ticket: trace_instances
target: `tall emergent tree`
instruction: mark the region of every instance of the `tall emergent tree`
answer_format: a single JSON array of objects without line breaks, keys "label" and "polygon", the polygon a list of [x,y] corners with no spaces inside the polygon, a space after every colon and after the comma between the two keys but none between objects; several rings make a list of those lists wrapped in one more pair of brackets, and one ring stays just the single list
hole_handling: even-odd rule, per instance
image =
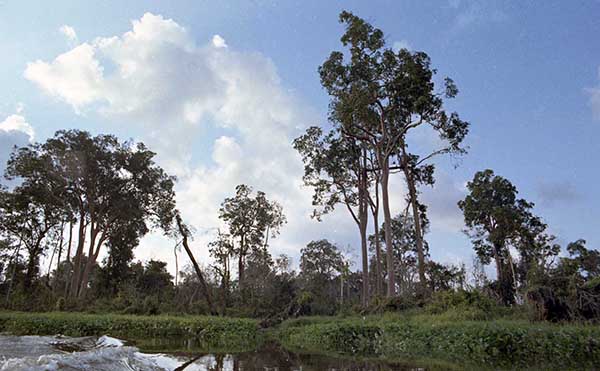
[{"label": "tall emergent tree", "polygon": [[[334,51],[319,69],[322,84],[331,97],[330,110],[330,121],[345,136],[353,138],[361,143],[361,149],[374,152],[380,176],[386,238],[390,238],[391,214],[389,200],[389,179],[393,160],[397,159],[397,169],[403,170],[409,191],[409,201],[412,206],[417,242],[420,283],[425,288],[425,259],[422,228],[416,186],[419,182],[414,175],[418,164],[407,150],[409,133],[418,127],[426,125],[439,134],[445,145],[422,158],[421,163],[438,154],[464,151],[459,147],[468,130],[468,123],[461,121],[457,113],[447,114],[443,106],[443,98],[453,98],[458,92],[451,79],[445,78],[443,92],[436,92],[433,78],[436,72],[431,66],[430,58],[423,52],[411,52],[405,49],[396,51],[386,46],[383,32],[351,13],[345,11],[340,14],[340,21],[346,25],[346,30],[341,39],[342,44],[348,48],[348,59],[339,51]],[[392,244],[387,240],[388,272],[393,270],[393,253],[390,249]],[[395,294],[394,274],[389,274],[388,297]]]},{"label": "tall emergent tree", "polygon": [[243,294],[246,257],[253,251],[267,247],[269,236],[273,237],[277,236],[281,227],[286,221],[281,205],[277,202],[268,200],[264,192],[259,191],[252,198],[252,187],[242,184],[236,187],[236,193],[234,197],[226,198],[221,205],[219,216],[227,225],[234,249],[238,259],[238,281],[240,289]]}]

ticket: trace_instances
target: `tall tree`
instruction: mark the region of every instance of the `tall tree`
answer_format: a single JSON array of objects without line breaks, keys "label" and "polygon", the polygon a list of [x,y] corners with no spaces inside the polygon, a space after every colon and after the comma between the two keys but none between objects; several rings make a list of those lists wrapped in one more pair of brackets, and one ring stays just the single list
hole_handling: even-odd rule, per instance
[{"label": "tall tree", "polygon": [[[405,49],[395,51],[386,47],[383,32],[351,13],[345,11],[340,14],[340,21],[346,25],[346,30],[341,39],[342,44],[348,48],[348,60],[344,60],[344,52],[334,51],[319,69],[322,84],[331,96],[330,113],[331,122],[340,127],[344,134],[362,142],[365,148],[375,153],[381,174],[382,202],[384,214],[384,228],[390,237],[391,215],[388,190],[392,159],[398,155],[398,168],[403,169],[408,186],[415,224],[419,262],[419,274],[423,287],[425,282],[425,259],[415,180],[408,159],[407,145],[408,133],[417,127],[427,125],[437,132],[442,140],[449,144],[424,158],[429,159],[435,155],[458,150],[462,151],[459,146],[467,132],[468,124],[460,119],[456,113],[446,114],[443,108],[443,96],[451,98],[458,92],[452,80],[446,78],[444,92],[436,93],[433,78],[436,71],[430,67],[430,58],[423,52],[412,53]],[[392,273],[388,287],[388,296],[394,296],[395,286]],[[388,249],[388,271],[393,270],[392,251]],[[388,248],[392,245],[387,241]]]}]

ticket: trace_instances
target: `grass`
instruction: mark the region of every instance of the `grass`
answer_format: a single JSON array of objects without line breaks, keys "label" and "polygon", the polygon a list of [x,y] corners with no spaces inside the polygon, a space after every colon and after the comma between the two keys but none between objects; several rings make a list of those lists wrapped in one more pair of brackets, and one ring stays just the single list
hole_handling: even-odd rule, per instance
[{"label": "grass", "polygon": [[517,366],[521,368],[544,365],[548,368],[589,367],[600,364],[600,327],[587,325],[556,325],[516,320],[499,319],[487,321],[457,320],[455,316],[418,314],[414,315],[392,315],[329,319],[317,318],[303,318],[286,322],[280,327],[278,336],[286,348],[309,352],[325,352],[355,356],[380,358],[389,360],[418,358],[431,358],[480,367],[486,365],[491,368],[502,367],[512,368]]},{"label": "grass", "polygon": [[89,314],[65,312],[35,313],[13,312],[0,312],[0,331],[18,335],[50,335],[61,334],[69,336],[81,336],[108,335],[128,339],[150,339],[154,338],[187,339],[193,339],[194,343],[208,350],[219,349],[226,349],[230,351],[239,351],[255,349],[259,342],[258,321],[250,319],[228,318],[205,316],[150,316],[103,314]]}]

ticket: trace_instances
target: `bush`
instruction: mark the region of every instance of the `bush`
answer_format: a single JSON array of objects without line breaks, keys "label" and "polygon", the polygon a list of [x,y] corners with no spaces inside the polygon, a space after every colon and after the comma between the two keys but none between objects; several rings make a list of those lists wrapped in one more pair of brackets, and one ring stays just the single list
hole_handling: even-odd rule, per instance
[{"label": "bush", "polygon": [[[442,291],[434,293],[430,301],[425,305],[425,312],[431,314],[443,314],[448,312],[457,319],[476,320],[492,318],[494,310],[497,306],[494,301],[480,292],[475,290],[471,291],[461,290],[456,291]],[[463,313],[463,318],[459,315]]]}]

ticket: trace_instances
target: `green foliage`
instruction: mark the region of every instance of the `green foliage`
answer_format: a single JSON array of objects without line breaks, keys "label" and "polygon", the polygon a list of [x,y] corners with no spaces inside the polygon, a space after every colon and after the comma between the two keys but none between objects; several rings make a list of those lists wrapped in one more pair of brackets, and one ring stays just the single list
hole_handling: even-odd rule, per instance
[{"label": "green foliage", "polygon": [[392,359],[419,357],[428,357],[455,361],[459,361],[463,364],[493,367],[520,367],[548,365],[554,367],[591,366],[600,362],[600,329],[596,327],[567,325],[559,326],[533,324],[519,321],[494,321],[484,322],[457,320],[449,321],[431,316],[427,317],[373,317],[323,321],[319,320],[307,321],[297,320],[290,324],[282,325],[280,336],[285,346],[296,349],[321,352],[326,351],[341,354]]},{"label": "green foliage", "polygon": [[465,313],[465,319],[472,319],[476,320],[483,319],[489,319],[493,314],[493,310],[497,304],[489,298],[478,291],[471,291],[459,290],[457,291],[443,291],[434,293],[430,301],[425,307],[425,311],[430,314],[442,314],[450,311],[453,313]]},{"label": "green foliage", "polygon": [[18,335],[48,335],[61,334],[71,336],[109,335],[124,338],[178,337],[194,339],[207,348],[225,348],[247,350],[255,348],[258,341],[258,326],[255,320],[245,319],[198,316],[177,317],[173,316],[159,316],[101,315],[56,312],[50,313],[34,313],[0,312],[0,331],[7,332]]}]

